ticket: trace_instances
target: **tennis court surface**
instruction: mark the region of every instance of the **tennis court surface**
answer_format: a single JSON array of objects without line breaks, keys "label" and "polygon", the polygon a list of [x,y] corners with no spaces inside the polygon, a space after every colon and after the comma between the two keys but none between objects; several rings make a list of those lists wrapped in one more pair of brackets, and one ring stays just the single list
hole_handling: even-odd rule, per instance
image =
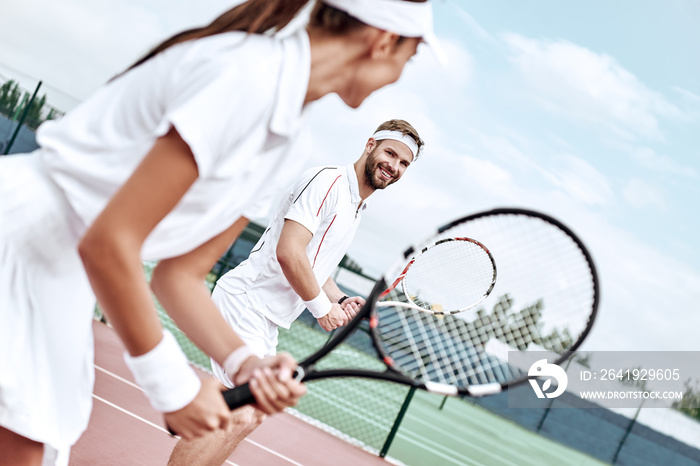
[{"label": "tennis court surface", "polygon": [[[546,439],[461,400],[448,400],[444,409],[439,409],[441,398],[431,394],[417,392],[386,459],[378,456],[287,413],[271,416],[238,447],[225,464],[234,465],[298,465],[311,466],[332,464],[341,466],[403,464],[412,466],[435,465],[580,465],[599,465],[603,464],[586,455]],[[95,358],[96,382],[94,392],[94,408],[88,429],[72,450],[70,465],[165,465],[176,442],[163,427],[162,416],[151,407],[141,390],[136,386],[123,360],[123,345],[113,330],[99,321],[94,321],[96,351]],[[319,383],[309,383],[308,401],[319,396],[337,404],[336,409],[343,412],[342,403],[326,392],[330,387]],[[344,378],[343,383],[355,387],[358,380]]]},{"label": "tennis court surface", "polygon": [[[137,387],[123,360],[123,346],[114,331],[102,322],[94,321],[96,354],[95,359],[96,382],[93,396],[94,406],[88,429],[72,450],[70,465],[165,465],[176,442],[175,438],[169,435],[163,426],[162,416],[151,407],[141,390]],[[331,457],[333,465],[387,465],[386,461],[286,413],[282,413],[268,418],[259,429],[243,441],[226,463],[234,465],[269,465],[274,466],[303,465],[307,466],[328,464]]]}]

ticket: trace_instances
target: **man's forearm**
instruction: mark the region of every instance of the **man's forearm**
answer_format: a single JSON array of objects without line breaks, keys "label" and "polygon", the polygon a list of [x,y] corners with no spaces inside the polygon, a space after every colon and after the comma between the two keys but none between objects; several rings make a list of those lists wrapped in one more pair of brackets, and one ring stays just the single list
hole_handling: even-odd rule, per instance
[{"label": "man's forearm", "polygon": [[295,291],[305,302],[315,298],[321,290],[304,251],[297,253],[288,253],[282,256],[278,253],[278,260],[285,277]]},{"label": "man's forearm", "polygon": [[337,303],[345,294],[339,288],[333,279],[329,277],[324,284],[322,288],[330,300]]}]

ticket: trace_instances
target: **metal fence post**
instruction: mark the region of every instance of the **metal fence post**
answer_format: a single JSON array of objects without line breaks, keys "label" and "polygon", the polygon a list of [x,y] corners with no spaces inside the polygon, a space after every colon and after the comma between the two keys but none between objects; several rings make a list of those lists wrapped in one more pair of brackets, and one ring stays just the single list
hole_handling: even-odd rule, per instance
[{"label": "metal fence post", "polygon": [[395,420],[391,430],[380,452],[379,456],[383,458],[385,457],[396,434],[403,418],[408,408],[414,394],[416,390],[416,387],[412,386],[409,391],[399,412]]},{"label": "metal fence post", "polygon": [[35,90],[30,100],[26,104],[22,113],[22,115],[18,122],[18,124],[11,138],[8,143],[7,147],[5,148],[4,155],[7,155],[12,147],[17,136],[28,113],[31,104],[35,99],[42,84],[42,81],[39,81]]},{"label": "metal fence post", "polygon": [[633,418],[628,425],[626,430],[623,436],[618,445],[611,462],[613,465],[616,464],[620,453],[622,449],[634,426],[639,415],[645,400],[643,398],[642,401],[637,409]]}]

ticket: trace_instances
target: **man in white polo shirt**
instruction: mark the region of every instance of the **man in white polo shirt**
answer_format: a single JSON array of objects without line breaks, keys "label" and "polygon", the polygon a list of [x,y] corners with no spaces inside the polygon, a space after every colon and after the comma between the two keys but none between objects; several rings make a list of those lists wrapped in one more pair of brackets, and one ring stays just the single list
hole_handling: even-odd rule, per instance
[{"label": "man in white polo shirt", "polygon": [[[227,321],[246,343],[250,353],[260,357],[276,354],[278,327],[288,328],[306,307],[326,331],[345,325],[365,303],[363,297],[346,297],[330,277],[349,248],[367,205],[367,199],[376,189],[382,189],[399,180],[407,168],[418,156],[423,143],[415,129],[404,120],[390,120],[381,124],[369,139],[359,160],[347,166],[316,167],[305,172],[292,187],[280,205],[267,229],[251,252],[249,258],[223,276],[216,284],[212,297]],[[181,440],[175,448],[169,464],[222,464],[241,440],[256,428],[264,419],[264,414],[250,406],[233,411],[233,427],[192,441]],[[227,373],[232,373],[228,360],[224,369],[212,361],[213,374],[227,387],[233,388]],[[237,366],[243,362],[238,360],[230,363]]]}]

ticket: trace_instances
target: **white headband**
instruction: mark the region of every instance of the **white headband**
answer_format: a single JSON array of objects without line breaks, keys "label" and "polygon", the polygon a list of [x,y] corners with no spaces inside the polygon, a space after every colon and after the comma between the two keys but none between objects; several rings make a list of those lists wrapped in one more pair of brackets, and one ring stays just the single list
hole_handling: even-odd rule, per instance
[{"label": "white headband", "polygon": [[410,136],[397,131],[385,130],[381,130],[373,134],[372,138],[376,141],[387,139],[395,140],[401,142],[407,146],[411,151],[413,155],[413,161],[417,160],[419,153],[419,148],[415,140]]},{"label": "white headband", "polygon": [[445,64],[447,60],[438,40],[433,31],[433,21],[432,6],[430,1],[422,2],[413,2],[401,0],[322,0],[327,4],[343,11],[370,26],[395,33],[405,37],[420,37],[431,49],[440,63]]}]

